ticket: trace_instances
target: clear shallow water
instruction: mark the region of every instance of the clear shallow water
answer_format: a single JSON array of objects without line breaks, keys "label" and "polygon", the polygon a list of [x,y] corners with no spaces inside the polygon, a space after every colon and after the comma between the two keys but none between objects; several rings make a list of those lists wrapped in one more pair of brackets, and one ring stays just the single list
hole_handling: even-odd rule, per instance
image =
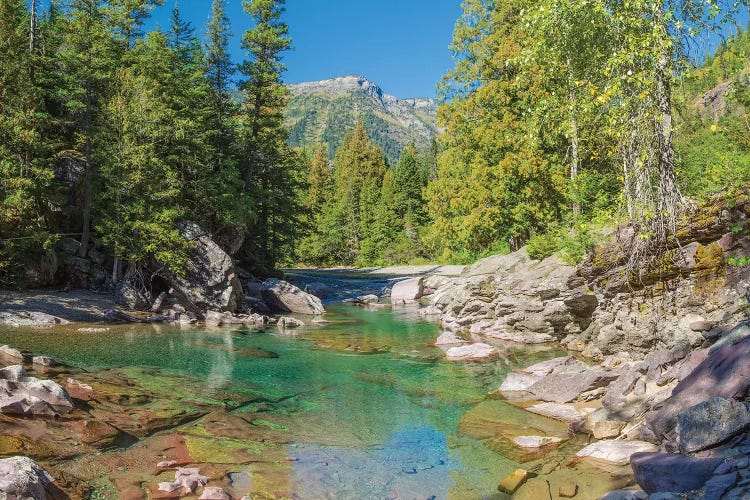
[{"label": "clear shallow water", "polygon": [[[472,429],[483,418],[500,419],[517,411],[498,401],[487,407],[486,393],[496,389],[512,365],[532,362],[555,352],[512,351],[509,357],[493,363],[461,364],[444,362],[441,350],[429,345],[439,335],[438,327],[419,318],[415,309],[369,310],[333,304],[326,315],[331,324],[305,327],[292,335],[283,335],[274,327],[263,330],[244,329],[185,329],[139,325],[116,327],[105,333],[83,333],[74,328],[49,330],[0,330],[0,341],[30,352],[52,356],[68,364],[88,370],[117,367],[147,367],[159,369],[158,377],[191,375],[200,386],[216,391],[230,390],[248,393],[248,403],[229,412],[237,414],[258,414],[285,432],[284,445],[291,464],[286,474],[290,490],[301,498],[480,498],[494,495],[499,481],[520,464],[505,456],[474,431],[459,431],[462,426]],[[238,474],[233,480],[252,482],[252,478]],[[470,410],[480,415],[466,424]]]}]

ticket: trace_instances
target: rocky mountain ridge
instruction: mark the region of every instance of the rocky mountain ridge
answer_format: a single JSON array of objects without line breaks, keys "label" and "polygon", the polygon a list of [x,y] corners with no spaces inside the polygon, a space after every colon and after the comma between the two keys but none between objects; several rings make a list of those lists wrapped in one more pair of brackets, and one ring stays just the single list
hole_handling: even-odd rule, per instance
[{"label": "rocky mountain ridge", "polygon": [[286,122],[290,129],[290,141],[293,146],[313,147],[321,142],[328,145],[330,156],[334,154],[343,139],[345,132],[353,127],[359,118],[364,121],[371,139],[383,149],[391,163],[398,161],[398,156],[410,141],[425,148],[440,132],[436,124],[438,103],[433,98],[399,98],[384,92],[380,86],[363,76],[349,75],[324,80],[288,85],[291,97],[286,109]]}]

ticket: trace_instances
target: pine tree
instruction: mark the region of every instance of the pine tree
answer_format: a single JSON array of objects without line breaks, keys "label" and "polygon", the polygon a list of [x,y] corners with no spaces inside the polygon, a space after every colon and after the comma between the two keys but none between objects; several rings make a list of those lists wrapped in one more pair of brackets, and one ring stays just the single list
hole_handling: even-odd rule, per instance
[{"label": "pine tree", "polygon": [[426,185],[424,173],[418,163],[418,151],[412,142],[402,153],[400,160],[395,170],[394,179],[396,192],[395,196],[396,212],[399,217],[413,225],[421,225],[424,221],[424,203],[422,193]]},{"label": "pine tree", "polygon": [[247,79],[240,85],[244,98],[241,137],[243,192],[252,202],[254,219],[243,249],[243,258],[251,267],[261,270],[272,270],[281,257],[293,246],[293,240],[298,228],[298,215],[301,210],[299,195],[302,178],[299,157],[286,144],[288,133],[283,124],[283,112],[289,92],[280,79],[285,68],[281,60],[283,52],[290,48],[291,40],[288,36],[288,27],[280,19],[283,12],[284,0],[250,0],[243,3],[245,10],[255,20],[255,26],[244,34],[242,44],[249,58],[241,64],[240,70]]},{"label": "pine tree", "polygon": [[[371,235],[374,216],[373,208],[378,204],[383,179],[386,169],[385,157],[378,147],[373,144],[367,134],[363,122],[359,121],[354,130],[347,133],[341,146],[337,152],[334,160],[335,172],[335,189],[337,205],[336,213],[341,215],[339,230],[341,231],[340,244],[347,249],[346,262],[353,263],[360,257],[362,241],[367,239]],[[364,259],[370,259],[373,255],[366,255]]]},{"label": "pine tree", "polygon": [[57,124],[49,113],[46,106],[51,96],[41,83],[52,77],[41,73],[47,69],[41,56],[43,48],[37,37],[40,32],[36,15],[30,15],[23,0],[13,0],[0,3],[0,106],[0,279],[8,284],[23,285],[23,280],[19,281],[22,263],[49,250],[53,241],[50,231],[52,213],[59,201],[54,184],[55,129]]}]

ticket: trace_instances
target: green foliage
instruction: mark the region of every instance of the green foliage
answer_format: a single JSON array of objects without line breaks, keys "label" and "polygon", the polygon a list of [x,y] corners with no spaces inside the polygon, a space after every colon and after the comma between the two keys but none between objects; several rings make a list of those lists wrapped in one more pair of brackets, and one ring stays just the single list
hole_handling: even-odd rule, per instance
[{"label": "green foliage", "polygon": [[563,227],[553,227],[547,232],[542,234],[534,235],[528,240],[526,249],[530,257],[537,259],[544,259],[558,252],[561,260],[566,263],[571,265],[575,265],[581,262],[586,254],[593,246],[594,242],[587,225],[580,225],[572,229],[568,229]]}]

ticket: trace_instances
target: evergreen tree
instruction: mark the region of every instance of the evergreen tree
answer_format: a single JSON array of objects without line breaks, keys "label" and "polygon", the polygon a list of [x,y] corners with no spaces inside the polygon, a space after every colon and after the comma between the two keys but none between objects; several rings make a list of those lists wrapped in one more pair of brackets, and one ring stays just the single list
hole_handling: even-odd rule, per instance
[{"label": "evergreen tree", "polygon": [[250,0],[243,3],[245,10],[255,20],[255,26],[244,33],[242,45],[250,57],[240,65],[240,70],[247,79],[240,85],[244,98],[241,137],[243,192],[252,202],[254,219],[243,249],[243,259],[255,269],[271,271],[280,258],[289,251],[298,228],[298,215],[301,210],[298,191],[303,176],[299,171],[299,157],[286,143],[288,133],[283,124],[283,112],[288,93],[280,78],[285,68],[281,60],[283,52],[290,48],[291,40],[288,36],[288,27],[280,19],[283,12],[284,0]]},{"label": "evergreen tree", "polygon": [[44,68],[41,56],[43,48],[36,37],[39,33],[35,17],[29,15],[24,0],[11,0],[0,3],[0,95],[0,280],[16,285],[22,285],[20,278],[21,264],[50,249],[53,239],[50,233],[51,217],[59,202],[55,188],[53,155],[56,148],[55,137],[56,123],[47,111],[47,103],[50,96],[39,82],[51,77],[40,73]]},{"label": "evergreen tree", "polygon": [[412,142],[402,153],[400,160],[395,170],[394,179],[396,192],[395,196],[396,212],[400,218],[415,226],[424,223],[423,196],[423,190],[426,185],[424,172],[418,162],[418,153],[415,146]]}]

